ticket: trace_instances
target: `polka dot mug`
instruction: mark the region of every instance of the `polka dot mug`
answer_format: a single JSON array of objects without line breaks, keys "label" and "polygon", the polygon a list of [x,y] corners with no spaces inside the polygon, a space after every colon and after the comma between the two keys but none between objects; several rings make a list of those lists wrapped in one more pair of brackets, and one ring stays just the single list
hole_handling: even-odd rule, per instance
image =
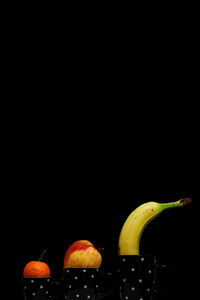
[{"label": "polka dot mug", "polygon": [[108,273],[103,273],[100,268],[64,268],[63,273],[64,299],[69,300],[97,300],[101,299],[110,294],[114,291],[115,287],[115,282],[114,282],[112,274]]},{"label": "polka dot mug", "polygon": [[[165,289],[168,285],[170,280],[170,271],[168,267],[164,265],[158,265],[155,256],[128,255],[120,255],[119,258],[118,279],[120,298],[123,300],[151,300],[156,293],[161,291]],[[161,269],[165,270],[165,275],[161,273]],[[164,284],[160,282],[167,278]],[[161,275],[163,275],[163,279],[160,280]],[[160,288],[157,287],[158,283],[160,286]],[[159,278],[159,283],[157,282]],[[163,285],[161,288],[161,284]]]},{"label": "polka dot mug", "polygon": [[24,298],[24,300],[43,300],[56,299],[60,299],[61,292],[60,287],[60,283],[58,282],[52,281],[51,277],[26,277],[22,278],[22,286]]}]

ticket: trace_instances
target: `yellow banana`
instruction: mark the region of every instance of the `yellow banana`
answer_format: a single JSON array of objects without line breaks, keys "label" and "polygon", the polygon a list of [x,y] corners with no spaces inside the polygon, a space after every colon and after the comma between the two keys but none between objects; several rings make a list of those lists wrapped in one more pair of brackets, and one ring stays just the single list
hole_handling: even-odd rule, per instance
[{"label": "yellow banana", "polygon": [[191,202],[191,198],[184,198],[174,202],[166,203],[148,202],[141,205],[134,210],[128,217],[125,222],[123,226],[120,235],[119,240],[118,255],[139,255],[139,251],[140,241],[142,234],[147,224],[160,214],[164,210],[175,207],[181,207]]}]

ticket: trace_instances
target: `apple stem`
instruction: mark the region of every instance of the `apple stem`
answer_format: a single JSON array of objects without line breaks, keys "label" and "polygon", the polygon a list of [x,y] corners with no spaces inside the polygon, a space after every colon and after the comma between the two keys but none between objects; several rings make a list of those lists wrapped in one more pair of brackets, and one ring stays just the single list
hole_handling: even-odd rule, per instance
[{"label": "apple stem", "polygon": [[46,252],[48,251],[45,249],[40,257],[38,261],[42,261],[41,260]]},{"label": "apple stem", "polygon": [[100,248],[96,249],[99,251],[106,250],[104,248]]}]

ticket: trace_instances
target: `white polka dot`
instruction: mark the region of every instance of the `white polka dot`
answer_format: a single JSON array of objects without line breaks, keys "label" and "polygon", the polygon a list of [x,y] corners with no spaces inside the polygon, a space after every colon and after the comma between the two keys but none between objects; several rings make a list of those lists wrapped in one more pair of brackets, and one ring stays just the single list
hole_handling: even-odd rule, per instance
[{"label": "white polka dot", "polygon": [[79,298],[81,296],[78,294],[76,294],[76,298]]},{"label": "white polka dot", "polygon": [[47,282],[51,281],[49,280],[51,279],[47,279]]},{"label": "white polka dot", "polygon": [[100,270],[97,268],[96,271],[97,272]]},{"label": "white polka dot", "polygon": [[126,278],[125,279],[124,277],[123,282],[126,282]]},{"label": "white polka dot", "polygon": [[143,300],[142,296],[139,300]]},{"label": "white polka dot", "polygon": [[139,283],[142,283],[142,279],[139,279]]},{"label": "white polka dot", "polygon": [[24,286],[24,290],[28,289],[26,288],[28,287]]},{"label": "white polka dot", "polygon": [[71,285],[68,286],[71,290],[72,286]]},{"label": "white polka dot", "polygon": [[86,272],[86,269],[83,269],[83,272]]},{"label": "white polka dot", "polygon": [[150,275],[152,273],[151,269],[149,269],[148,272]]},{"label": "white polka dot", "polygon": [[48,294],[48,291],[46,291],[46,294]]},{"label": "white polka dot", "polygon": [[87,288],[87,285],[84,285],[84,288]]},{"label": "white polka dot", "polygon": [[125,299],[128,299],[128,296],[126,296]]},{"label": "white polka dot", "polygon": [[134,291],[135,291],[135,287],[131,287],[131,290]]},{"label": "white polka dot", "polygon": [[34,283],[34,280],[31,280],[31,283]]},{"label": "white polka dot", "polygon": [[40,289],[43,289],[43,286],[41,284]]},{"label": "white polka dot", "polygon": [[145,258],[141,257],[141,261],[144,261],[144,259]]},{"label": "white polka dot", "polygon": [[88,294],[87,299],[90,299],[92,297],[89,295]]},{"label": "white polka dot", "polygon": [[122,261],[125,262],[126,260],[124,257]]},{"label": "white polka dot", "polygon": [[96,285],[96,289],[97,288],[100,286]]},{"label": "white polka dot", "polygon": [[147,288],[147,292],[150,292],[150,288]]},{"label": "white polka dot", "polygon": [[37,294],[33,292],[32,295],[33,296],[35,296]]},{"label": "white polka dot", "polygon": [[73,278],[76,280],[79,278],[76,276]]},{"label": "white polka dot", "polygon": [[94,275],[92,273],[91,278],[94,278]]},{"label": "white polka dot", "polygon": [[131,271],[134,272],[135,270],[135,268],[131,268]]}]

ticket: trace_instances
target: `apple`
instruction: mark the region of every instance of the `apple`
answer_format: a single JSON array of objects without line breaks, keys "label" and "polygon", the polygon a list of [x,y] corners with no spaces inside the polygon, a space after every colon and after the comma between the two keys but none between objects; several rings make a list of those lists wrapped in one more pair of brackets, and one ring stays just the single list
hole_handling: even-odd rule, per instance
[{"label": "apple", "polygon": [[75,242],[67,249],[67,250],[64,257],[64,268],[99,268],[101,265],[102,261],[102,257],[99,251],[94,247],[92,243],[86,240],[80,240]]},{"label": "apple", "polygon": [[50,269],[48,265],[46,263],[42,262],[41,263],[41,259],[46,251],[45,249],[39,260],[37,261],[31,261],[26,264],[23,271],[23,276],[26,277],[50,277]]}]

